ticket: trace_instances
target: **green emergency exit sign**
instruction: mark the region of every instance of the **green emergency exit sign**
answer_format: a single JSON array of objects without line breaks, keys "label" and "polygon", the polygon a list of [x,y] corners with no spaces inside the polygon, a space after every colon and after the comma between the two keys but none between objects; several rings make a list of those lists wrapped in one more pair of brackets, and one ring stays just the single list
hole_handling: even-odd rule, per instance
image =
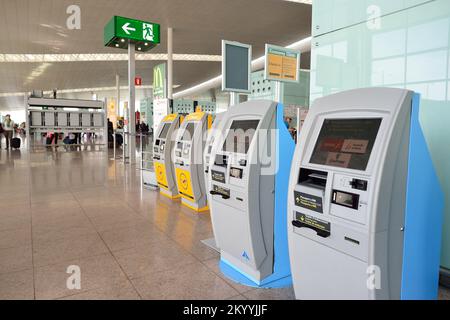
[{"label": "green emergency exit sign", "polygon": [[121,17],[119,16],[114,16],[107,24],[104,29],[104,45],[106,46],[125,49],[128,47],[128,43],[132,42],[136,44],[136,49],[140,51],[147,51],[154,47],[160,43],[160,25],[155,23]]}]

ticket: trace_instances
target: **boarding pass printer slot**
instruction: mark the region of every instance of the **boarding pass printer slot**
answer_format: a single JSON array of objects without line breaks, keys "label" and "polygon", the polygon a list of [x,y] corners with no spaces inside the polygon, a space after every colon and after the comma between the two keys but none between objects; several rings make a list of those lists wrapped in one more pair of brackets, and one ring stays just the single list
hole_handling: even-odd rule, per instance
[{"label": "boarding pass printer slot", "polygon": [[323,208],[325,192],[327,181],[328,174],[326,172],[314,170],[306,169],[300,169],[299,181],[294,191],[294,197],[296,206],[318,213],[323,214]]}]

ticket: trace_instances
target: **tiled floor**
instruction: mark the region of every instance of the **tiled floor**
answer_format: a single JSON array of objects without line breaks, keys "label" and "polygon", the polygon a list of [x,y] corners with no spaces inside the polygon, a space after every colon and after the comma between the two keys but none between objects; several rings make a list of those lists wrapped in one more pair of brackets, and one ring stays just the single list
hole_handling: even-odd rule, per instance
[{"label": "tiled floor", "polygon": [[[292,288],[280,290],[257,290],[234,283],[222,276],[218,268],[218,254],[205,246],[199,241],[212,236],[209,214],[197,215],[153,191],[142,190],[139,171],[132,167],[111,161],[104,152],[59,152],[45,151],[29,154],[23,150],[8,152],[0,150],[0,299],[294,299]],[[69,266],[79,266],[81,273],[81,289],[67,289],[73,276],[68,271]],[[441,290],[441,299],[449,299],[448,291]]]}]

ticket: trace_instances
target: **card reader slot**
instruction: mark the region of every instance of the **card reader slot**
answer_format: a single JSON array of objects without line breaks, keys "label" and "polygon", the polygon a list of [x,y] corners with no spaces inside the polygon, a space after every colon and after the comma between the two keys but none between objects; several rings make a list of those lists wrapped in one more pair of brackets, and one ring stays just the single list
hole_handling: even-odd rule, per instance
[{"label": "card reader slot", "polygon": [[326,172],[316,170],[301,168],[300,170],[299,179],[298,181],[300,185],[306,185],[315,188],[324,190],[326,186],[328,175],[328,173]]},{"label": "card reader slot", "polygon": [[314,230],[319,237],[326,238],[330,237],[331,233],[328,231],[322,230],[318,228],[312,226],[301,222],[302,221],[294,220],[293,219],[292,224],[293,226],[297,228],[306,228]]},{"label": "card reader slot", "polygon": [[230,196],[226,195],[225,195],[222,193],[215,191],[210,191],[210,194],[213,195],[222,196],[222,198],[226,200],[230,199]]},{"label": "card reader slot", "polygon": [[309,178],[314,179],[318,179],[327,180],[327,175],[323,175],[316,173],[312,173],[308,175]]},{"label": "card reader slot", "polygon": [[160,156],[154,156],[153,159],[156,160],[161,160]]},{"label": "card reader slot", "polygon": [[353,239],[349,237],[345,236],[344,238],[345,240],[357,245],[360,245],[360,241]]},{"label": "card reader slot", "polygon": [[216,155],[214,163],[214,165],[223,167],[227,167],[228,165],[228,156],[218,154],[220,155]]}]

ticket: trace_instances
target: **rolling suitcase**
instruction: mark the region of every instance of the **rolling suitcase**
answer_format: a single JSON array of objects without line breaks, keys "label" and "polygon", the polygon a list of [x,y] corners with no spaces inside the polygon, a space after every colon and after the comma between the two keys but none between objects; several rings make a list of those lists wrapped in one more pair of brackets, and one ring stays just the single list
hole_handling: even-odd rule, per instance
[{"label": "rolling suitcase", "polygon": [[11,148],[15,149],[19,149],[21,145],[21,141],[20,138],[12,138],[11,141]]},{"label": "rolling suitcase", "polygon": [[123,136],[120,134],[116,133],[115,136],[116,134],[116,145],[120,147],[121,145],[122,147],[123,141]]}]

